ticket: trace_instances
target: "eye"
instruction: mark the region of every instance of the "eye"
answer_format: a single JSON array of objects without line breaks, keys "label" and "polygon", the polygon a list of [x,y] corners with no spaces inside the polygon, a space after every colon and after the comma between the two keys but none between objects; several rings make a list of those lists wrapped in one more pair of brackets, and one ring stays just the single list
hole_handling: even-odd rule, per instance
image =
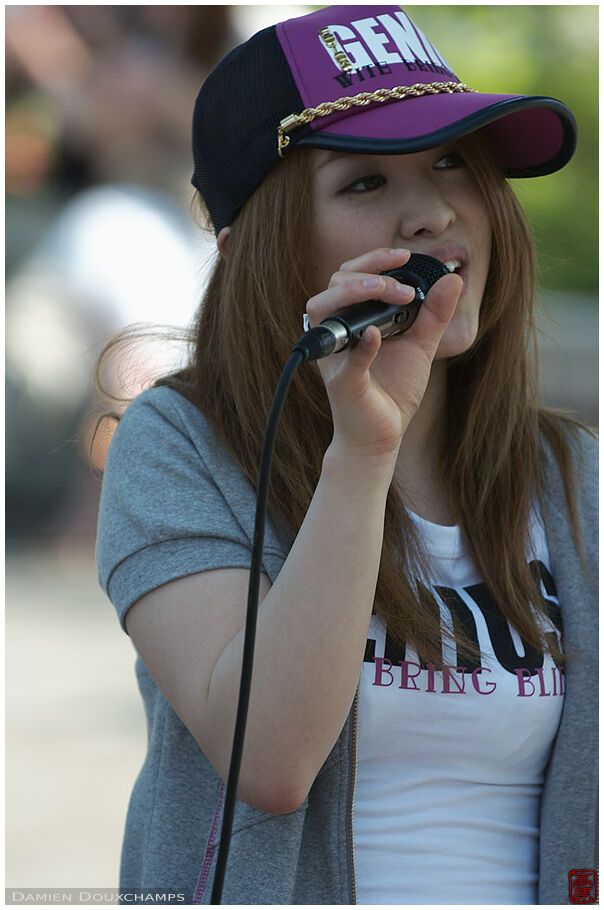
[{"label": "eye", "polygon": [[386,181],[383,176],[376,174],[370,174],[362,177],[345,186],[341,191],[341,193],[361,194],[375,190],[382,186]]},{"label": "eye", "polygon": [[435,163],[434,168],[437,169],[450,169],[465,167],[465,162],[462,156],[458,152],[452,151],[444,155]]}]

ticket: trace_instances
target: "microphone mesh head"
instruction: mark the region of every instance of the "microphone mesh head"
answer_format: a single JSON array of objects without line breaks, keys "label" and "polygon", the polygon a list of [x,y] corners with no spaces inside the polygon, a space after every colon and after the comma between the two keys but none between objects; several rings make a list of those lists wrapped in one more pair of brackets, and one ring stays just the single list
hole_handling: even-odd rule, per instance
[{"label": "microphone mesh head", "polygon": [[412,254],[406,264],[399,268],[382,273],[395,278],[399,282],[420,288],[425,295],[437,280],[445,275],[450,274],[449,270],[439,259],[423,254]]}]

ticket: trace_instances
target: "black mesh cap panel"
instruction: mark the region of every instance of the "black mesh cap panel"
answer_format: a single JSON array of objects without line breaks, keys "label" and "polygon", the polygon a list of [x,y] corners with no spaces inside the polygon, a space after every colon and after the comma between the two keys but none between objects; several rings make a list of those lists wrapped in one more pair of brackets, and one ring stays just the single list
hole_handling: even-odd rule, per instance
[{"label": "black mesh cap panel", "polygon": [[206,79],[197,97],[193,117],[193,145],[194,171],[191,183],[200,191],[209,210],[216,233],[223,227],[231,224],[242,206],[261,182],[273,164],[278,161],[278,127],[282,118],[303,108],[303,103],[278,40],[275,26],[270,26],[233,50]]}]

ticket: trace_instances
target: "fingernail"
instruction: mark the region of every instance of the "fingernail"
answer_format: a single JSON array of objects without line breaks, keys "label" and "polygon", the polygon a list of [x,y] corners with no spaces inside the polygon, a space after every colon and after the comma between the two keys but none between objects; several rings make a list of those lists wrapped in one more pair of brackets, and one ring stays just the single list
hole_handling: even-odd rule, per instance
[{"label": "fingernail", "polygon": [[378,276],[375,276],[363,279],[362,283],[364,287],[371,289],[376,289],[380,287],[383,283],[383,279]]},{"label": "fingernail", "polygon": [[409,253],[409,250],[402,248],[394,248],[389,250],[392,255],[400,255]]},{"label": "fingernail", "polygon": [[397,282],[396,286],[396,290],[399,295],[407,297],[413,296],[415,293],[414,289],[410,286],[405,285]]}]

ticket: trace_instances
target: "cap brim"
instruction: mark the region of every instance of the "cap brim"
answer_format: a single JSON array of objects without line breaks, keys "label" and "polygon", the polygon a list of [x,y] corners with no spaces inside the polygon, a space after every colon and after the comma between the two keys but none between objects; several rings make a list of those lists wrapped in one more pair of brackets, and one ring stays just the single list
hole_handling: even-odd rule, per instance
[{"label": "cap brim", "polygon": [[539,176],[555,172],[568,162],[576,149],[577,137],[576,122],[571,112],[561,101],[542,96],[492,95],[467,93],[429,95],[387,103],[315,121],[295,141],[295,145],[373,154],[400,154],[417,152],[443,145],[479,129],[491,145],[507,176],[514,177]]}]

